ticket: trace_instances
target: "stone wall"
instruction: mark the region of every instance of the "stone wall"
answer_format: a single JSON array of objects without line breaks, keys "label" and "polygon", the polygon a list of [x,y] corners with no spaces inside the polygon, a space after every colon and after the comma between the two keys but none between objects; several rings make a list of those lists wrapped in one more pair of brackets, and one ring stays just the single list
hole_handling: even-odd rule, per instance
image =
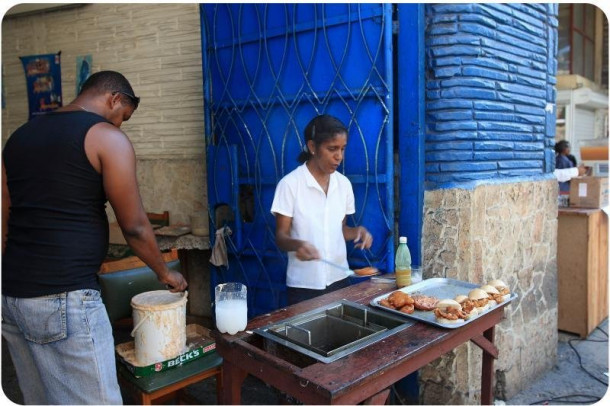
[{"label": "stone wall", "polygon": [[[170,224],[180,223],[189,224],[189,215],[196,213],[207,213],[207,186],[205,160],[203,152],[197,158],[167,159],[158,158],[154,159],[140,158],[137,162],[137,178],[144,207],[147,212],[159,213],[166,210],[170,212]],[[114,221],[115,217],[111,208],[108,204],[109,221]]]},{"label": "stone wall", "polygon": [[[557,343],[557,294],[556,249],[557,227],[557,182],[553,179],[527,182],[488,184],[470,190],[456,188],[427,191],[424,198],[423,257],[425,277],[448,277],[480,284],[498,278],[504,280],[518,296],[505,310],[506,319],[496,327],[496,344],[499,350],[499,359],[495,361],[495,397],[501,399],[510,398],[555,364]],[[468,342],[420,371],[420,399],[423,404],[471,404],[480,402],[481,349]]]},{"label": "stone wall", "polygon": [[531,177],[550,172],[554,169],[555,101],[556,66],[557,4],[543,4],[451,3],[451,4],[426,4],[426,110],[425,177],[427,188],[453,183],[462,188],[462,183],[512,177]]}]

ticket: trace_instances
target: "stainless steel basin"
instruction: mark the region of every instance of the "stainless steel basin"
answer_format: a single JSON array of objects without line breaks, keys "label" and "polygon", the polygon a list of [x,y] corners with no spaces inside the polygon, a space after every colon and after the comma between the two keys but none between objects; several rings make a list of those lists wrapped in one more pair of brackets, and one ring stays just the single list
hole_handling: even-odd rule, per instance
[{"label": "stainless steel basin", "polygon": [[259,335],[323,362],[329,363],[365,347],[413,324],[413,322],[354,302],[343,300],[308,312],[256,330]]}]

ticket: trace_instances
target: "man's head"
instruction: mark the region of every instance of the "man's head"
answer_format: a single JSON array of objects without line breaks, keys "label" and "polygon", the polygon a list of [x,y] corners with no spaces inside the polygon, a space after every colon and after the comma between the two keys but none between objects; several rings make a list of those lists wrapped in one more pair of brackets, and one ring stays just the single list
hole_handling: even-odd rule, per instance
[{"label": "man's head", "polygon": [[135,96],[134,92],[129,82],[123,75],[118,72],[112,71],[101,71],[91,75],[82,86],[79,95],[87,93],[98,94],[103,94],[108,92],[118,94],[122,97],[125,102],[137,109],[140,99],[141,98]]},{"label": "man's head", "polygon": [[[101,115],[118,127],[125,121],[129,119],[138,106],[140,98],[136,96],[129,82],[121,73],[113,71],[101,71],[91,75],[84,83],[76,100],[81,103],[87,102],[91,110]],[[89,105],[94,102],[95,108]]]}]

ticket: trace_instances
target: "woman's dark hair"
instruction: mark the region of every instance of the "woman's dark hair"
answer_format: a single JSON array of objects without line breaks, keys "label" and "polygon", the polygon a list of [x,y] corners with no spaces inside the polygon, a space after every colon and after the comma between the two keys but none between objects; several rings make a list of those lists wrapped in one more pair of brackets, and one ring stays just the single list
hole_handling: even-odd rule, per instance
[{"label": "woman's dark hair", "polygon": [[324,114],[326,115],[319,115],[310,121],[305,128],[304,133],[305,144],[297,159],[301,163],[308,161],[312,156],[312,155],[308,148],[307,144],[309,140],[313,141],[317,147],[328,140],[333,138],[338,134],[343,133],[347,135],[348,131],[344,124],[338,119],[330,115]]},{"label": "woman's dark hair", "polygon": [[562,154],[566,149],[570,148],[569,142],[565,140],[562,140],[556,143],[554,148],[556,153],[558,154]]}]

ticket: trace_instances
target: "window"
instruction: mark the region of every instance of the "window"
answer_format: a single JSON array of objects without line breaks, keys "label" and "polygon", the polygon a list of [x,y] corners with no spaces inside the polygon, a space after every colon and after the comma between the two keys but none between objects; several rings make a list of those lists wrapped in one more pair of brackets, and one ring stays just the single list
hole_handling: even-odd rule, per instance
[{"label": "window", "polygon": [[577,4],[560,4],[558,19],[559,24],[558,33],[558,52],[557,56],[558,64],[558,75],[567,74],[577,74],[594,81],[594,75],[595,57],[594,53],[595,45],[595,21],[596,7],[592,5],[579,3]]}]

